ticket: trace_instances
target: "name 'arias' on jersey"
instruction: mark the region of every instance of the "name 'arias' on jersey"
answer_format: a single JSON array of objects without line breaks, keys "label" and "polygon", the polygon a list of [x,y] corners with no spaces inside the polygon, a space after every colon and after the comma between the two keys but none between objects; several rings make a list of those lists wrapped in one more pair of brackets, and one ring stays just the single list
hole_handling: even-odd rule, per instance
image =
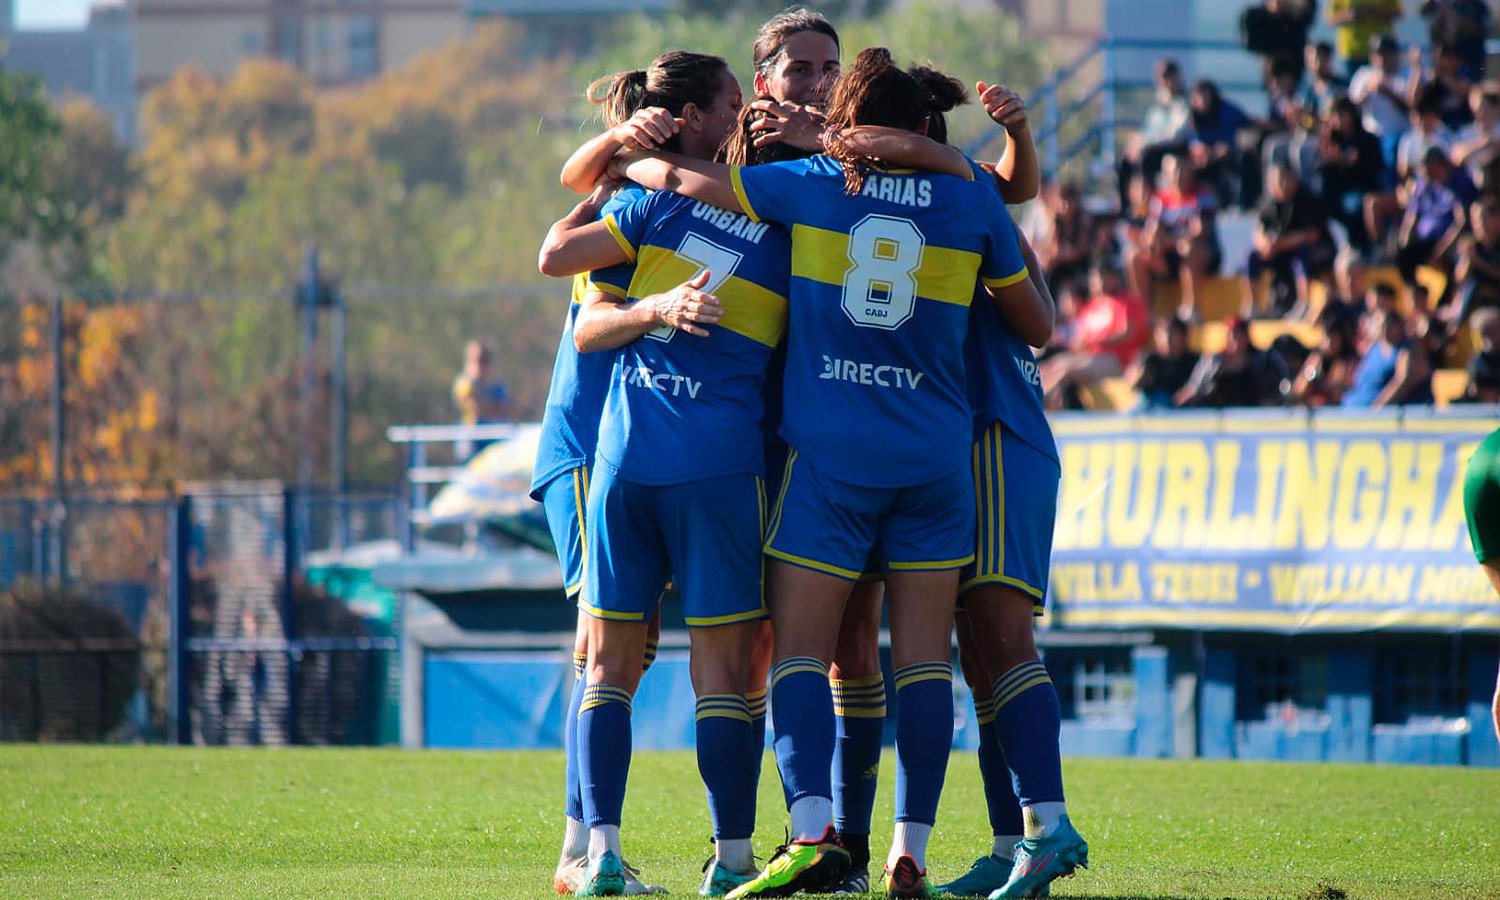
[{"label": "name 'arias' on jersey", "polygon": [[825,155],[807,159],[731,170],[736,192],[752,219],[784,223],[792,232],[791,298],[782,435],[808,461],[831,476],[855,485],[897,487],[927,483],[970,465],[971,411],[966,392],[963,343],[977,280],[1003,287],[1027,277],[1008,213],[991,187],[953,176],[906,172],[870,172],[859,195],[846,194],[842,167]]},{"label": "name 'arias' on jersey", "polygon": [[663,326],[625,346],[617,357],[601,423],[597,457],[629,481],[647,485],[675,484],[738,473],[762,474],[764,466],[761,424],[764,413],[764,388],[771,356],[786,330],[790,243],[783,229],[668,192],[658,192],[605,216],[605,222],[636,267],[626,296],[632,300],[667,291],[706,270],[711,274],[704,290],[719,297],[725,311],[718,324],[707,326],[708,336],[697,336]]}]

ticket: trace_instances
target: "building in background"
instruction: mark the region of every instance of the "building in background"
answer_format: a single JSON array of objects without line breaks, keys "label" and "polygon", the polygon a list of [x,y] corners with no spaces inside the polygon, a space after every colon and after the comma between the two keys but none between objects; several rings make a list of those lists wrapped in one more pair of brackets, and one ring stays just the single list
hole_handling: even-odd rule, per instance
[{"label": "building in background", "polygon": [[464,0],[466,11],[472,21],[481,22],[488,18],[502,17],[522,23],[528,30],[530,50],[537,55],[550,55],[560,53],[587,53],[592,51],[604,30],[618,16],[634,13],[663,14],[676,8],[676,0]]},{"label": "building in background", "polygon": [[41,79],[49,94],[60,100],[73,96],[86,97],[110,116],[121,140],[133,141],[137,100],[129,7],[121,0],[94,3],[84,29],[35,30],[14,28],[12,0],[0,0],[0,16],[6,30],[2,63],[6,70],[36,74]]},{"label": "building in background", "polygon": [[322,87],[357,83],[398,67],[423,52],[463,36],[466,29],[465,0],[234,0],[134,0],[134,47],[138,61],[137,85],[143,92],[189,64],[221,78],[234,72],[246,57],[271,57],[290,63]]}]

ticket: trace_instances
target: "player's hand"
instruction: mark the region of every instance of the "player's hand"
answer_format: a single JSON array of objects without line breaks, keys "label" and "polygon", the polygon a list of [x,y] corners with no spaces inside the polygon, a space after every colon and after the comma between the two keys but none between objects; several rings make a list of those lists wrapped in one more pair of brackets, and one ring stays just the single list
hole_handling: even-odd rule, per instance
[{"label": "player's hand", "polygon": [[1024,101],[1018,93],[1005,86],[997,84],[991,85],[981,81],[976,84],[976,92],[988,115],[1011,134],[1016,137],[1029,128],[1029,114]]},{"label": "player's hand", "polygon": [[712,273],[705,269],[686,282],[663,294],[655,295],[653,305],[657,321],[662,325],[672,327],[700,337],[708,337],[708,331],[702,326],[716,324],[722,319],[723,309],[720,300],[714,295],[701,291]]},{"label": "player's hand", "polygon": [[661,107],[646,107],[637,111],[625,122],[611,129],[612,136],[622,147],[648,150],[657,148],[664,144],[679,132],[683,121]]},{"label": "player's hand", "polygon": [[819,139],[824,129],[826,120],[823,114],[813,107],[767,99],[753,101],[751,107],[764,113],[763,117],[752,123],[750,127],[755,147],[761,147],[773,143],[783,143],[812,152],[822,151]]}]

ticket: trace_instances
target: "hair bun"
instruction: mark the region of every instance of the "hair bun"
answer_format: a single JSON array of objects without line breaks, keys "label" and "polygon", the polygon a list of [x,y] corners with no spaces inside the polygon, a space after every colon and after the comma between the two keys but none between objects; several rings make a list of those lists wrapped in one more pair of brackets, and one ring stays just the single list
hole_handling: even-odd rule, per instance
[{"label": "hair bun", "polygon": [[946,75],[931,66],[919,65],[908,68],[908,74],[919,83],[928,96],[928,108],[930,112],[944,113],[968,101],[968,93],[963,84],[956,79]]}]

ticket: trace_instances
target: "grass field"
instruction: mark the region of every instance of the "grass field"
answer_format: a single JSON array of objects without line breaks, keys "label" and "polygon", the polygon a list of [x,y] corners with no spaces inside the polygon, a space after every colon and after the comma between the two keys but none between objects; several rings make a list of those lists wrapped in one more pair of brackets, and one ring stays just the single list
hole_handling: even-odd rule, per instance
[{"label": "grass field", "polygon": [[[246,750],[0,746],[0,896],[367,896],[547,898],[560,832],[561,754],[404,752],[396,750]],[[1093,869],[1056,885],[1055,896],[1170,898],[1500,898],[1500,770],[1075,759],[1067,761],[1072,815],[1090,843]],[[680,896],[694,893],[708,851],[707,814],[691,754],[650,752],[635,758],[626,823],[626,851],[648,877]],[[973,759],[957,755],[952,766],[929,862],[935,875],[957,874],[990,843]],[[757,851],[769,852],[780,839],[785,816],[770,768],[762,787]],[[875,844],[888,840],[892,760],[883,765]]]}]

